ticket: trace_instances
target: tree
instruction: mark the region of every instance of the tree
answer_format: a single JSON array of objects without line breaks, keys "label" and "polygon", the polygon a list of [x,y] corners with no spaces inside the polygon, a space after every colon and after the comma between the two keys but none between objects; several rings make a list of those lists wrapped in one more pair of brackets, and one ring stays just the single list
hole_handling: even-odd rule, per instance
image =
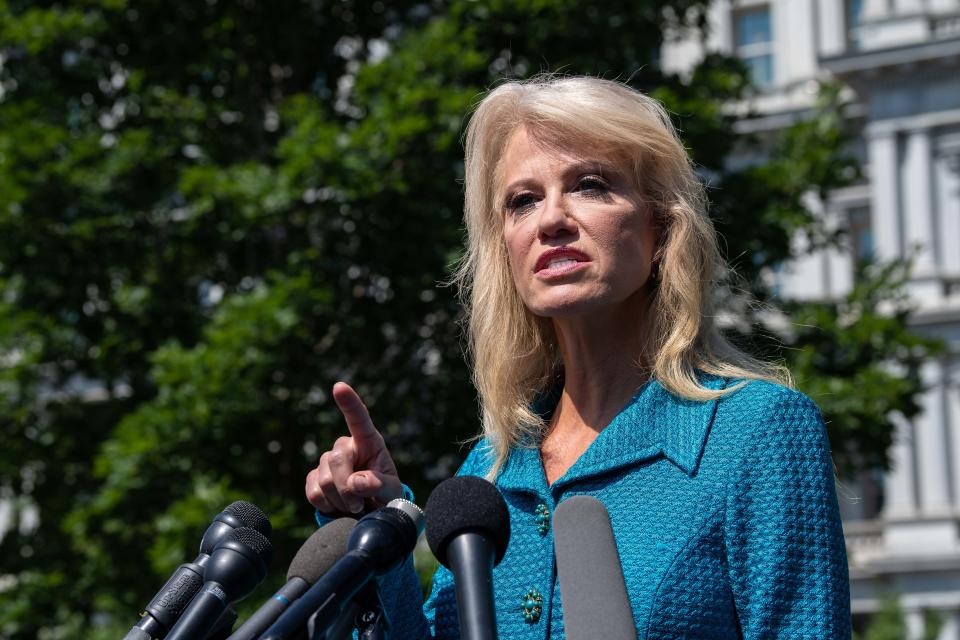
[{"label": "tree", "polygon": [[[867,640],[901,640],[908,636],[907,627],[903,611],[895,594],[887,594],[882,597],[880,602],[881,606],[877,612],[871,615],[869,621],[861,635],[854,633],[854,639]],[[930,610],[924,610],[922,614],[923,618],[923,625],[922,636],[923,640],[936,640],[943,626],[943,621],[940,615]]]},{"label": "tree", "polygon": [[[790,258],[792,234],[820,231],[819,220],[801,204],[805,193],[829,189],[843,141],[838,122],[797,125],[773,148],[771,164],[732,171],[726,160],[743,144],[722,105],[750,91],[741,64],[708,55],[689,78],[662,74],[655,61],[665,30],[703,26],[703,1],[630,0],[591,6],[569,0],[385,2],[288,1],[128,3],[124,0],[93,0],[67,5],[0,0],[0,410],[5,444],[0,453],[0,497],[13,507],[13,523],[0,542],[3,576],[0,635],[7,638],[118,637],[175,564],[190,556],[209,517],[233,499],[248,498],[270,513],[277,531],[274,567],[284,567],[312,525],[301,482],[320,451],[344,430],[327,394],[334,380],[346,378],[358,387],[392,447],[402,475],[423,500],[432,484],[453,471],[477,426],[475,400],[462,357],[455,292],[441,284],[461,249],[461,133],[466,114],[483,90],[498,79],[550,69],[622,78],[666,101],[711,186],[712,212],[747,288],[764,301],[763,270]],[[843,419],[850,406],[830,406],[836,449],[883,450]],[[837,349],[841,325],[825,310],[821,334],[796,333],[788,356],[816,343]],[[891,395],[871,398],[883,432],[887,408],[906,407],[920,386],[908,376]],[[805,388],[846,372],[836,360],[799,359]],[[780,345],[749,315],[744,334],[757,350],[773,353]],[[882,343],[855,364],[901,361],[900,344]],[[902,331],[904,316],[895,316],[885,336],[907,343],[912,358],[925,349]],[[254,604],[281,577],[275,569],[273,582],[249,599]]]}]

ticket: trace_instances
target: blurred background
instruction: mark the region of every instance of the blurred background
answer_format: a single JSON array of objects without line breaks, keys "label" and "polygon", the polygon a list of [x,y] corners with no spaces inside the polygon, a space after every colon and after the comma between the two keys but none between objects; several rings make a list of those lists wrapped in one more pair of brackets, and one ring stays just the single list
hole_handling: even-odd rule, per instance
[{"label": "blurred background", "polygon": [[270,514],[276,533],[272,576],[240,609],[253,610],[281,581],[290,558],[316,525],[303,495],[304,476],[344,428],[328,394],[335,380],[349,380],[362,394],[421,505],[435,483],[455,472],[478,425],[476,400],[463,358],[456,291],[443,284],[462,249],[462,132],[469,109],[496,81],[550,71],[623,80],[666,103],[709,189],[711,212],[736,275],[724,295],[724,326],[739,344],[760,356],[784,361],[825,413],[834,454],[851,566],[854,623],[860,638],[960,638],[960,57],[960,0],[639,0],[593,3],[571,0],[410,1],[260,0],[82,0],[66,3],[0,1],[0,639],[120,638],[176,565],[193,557],[209,518],[235,499],[249,499]]}]

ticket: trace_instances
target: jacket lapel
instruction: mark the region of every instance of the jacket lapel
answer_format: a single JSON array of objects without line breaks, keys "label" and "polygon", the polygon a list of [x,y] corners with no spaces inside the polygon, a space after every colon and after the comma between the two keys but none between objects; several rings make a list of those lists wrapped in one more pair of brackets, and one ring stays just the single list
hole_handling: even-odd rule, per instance
[{"label": "jacket lapel", "polygon": [[[700,401],[687,400],[674,395],[655,380],[644,386],[603,431],[567,472],[549,488],[555,490],[564,485],[662,456],[689,475],[695,476],[717,408],[718,400]],[[514,449],[497,479],[501,489],[546,492],[547,488],[538,447],[519,447]],[[707,389],[718,390],[725,387],[727,379],[707,374],[700,374],[700,381]]]},{"label": "jacket lapel", "polygon": [[503,491],[532,492],[545,497],[549,492],[541,459],[539,448],[534,446],[519,446],[512,449],[506,462],[498,475],[496,485]]},{"label": "jacket lapel", "polygon": [[[639,463],[662,455],[690,476],[695,475],[717,407],[717,400],[697,401],[684,399],[673,394],[655,380],[641,390],[629,405],[603,430],[592,444],[562,478],[555,483],[555,487],[619,468]],[[699,382],[712,391],[722,389],[726,383],[724,378],[701,373]]]}]

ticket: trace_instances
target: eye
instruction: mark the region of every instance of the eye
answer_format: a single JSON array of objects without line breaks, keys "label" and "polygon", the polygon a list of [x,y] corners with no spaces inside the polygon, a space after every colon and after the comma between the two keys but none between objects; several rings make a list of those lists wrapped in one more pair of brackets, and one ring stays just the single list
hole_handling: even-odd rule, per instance
[{"label": "eye", "polygon": [[508,196],[504,206],[505,211],[510,214],[517,214],[525,212],[536,204],[537,198],[532,192],[520,192]]},{"label": "eye", "polygon": [[606,194],[610,189],[609,183],[600,176],[591,174],[582,176],[578,179],[575,191],[581,192],[587,195],[601,196]]}]

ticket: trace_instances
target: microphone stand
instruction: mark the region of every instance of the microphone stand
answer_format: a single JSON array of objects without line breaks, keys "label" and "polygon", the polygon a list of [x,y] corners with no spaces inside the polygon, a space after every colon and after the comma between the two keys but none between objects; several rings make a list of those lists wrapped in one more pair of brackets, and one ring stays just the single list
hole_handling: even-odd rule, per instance
[{"label": "microphone stand", "polygon": [[354,618],[359,640],[386,640],[389,622],[383,607],[378,588],[375,580],[371,580],[357,595],[356,599],[360,607],[360,613]]},{"label": "microphone stand", "polygon": [[359,640],[386,640],[389,627],[389,621],[383,607],[375,580],[370,580],[344,608],[338,620],[324,631],[314,615],[308,622],[308,637],[312,640],[350,640],[355,629]]}]

